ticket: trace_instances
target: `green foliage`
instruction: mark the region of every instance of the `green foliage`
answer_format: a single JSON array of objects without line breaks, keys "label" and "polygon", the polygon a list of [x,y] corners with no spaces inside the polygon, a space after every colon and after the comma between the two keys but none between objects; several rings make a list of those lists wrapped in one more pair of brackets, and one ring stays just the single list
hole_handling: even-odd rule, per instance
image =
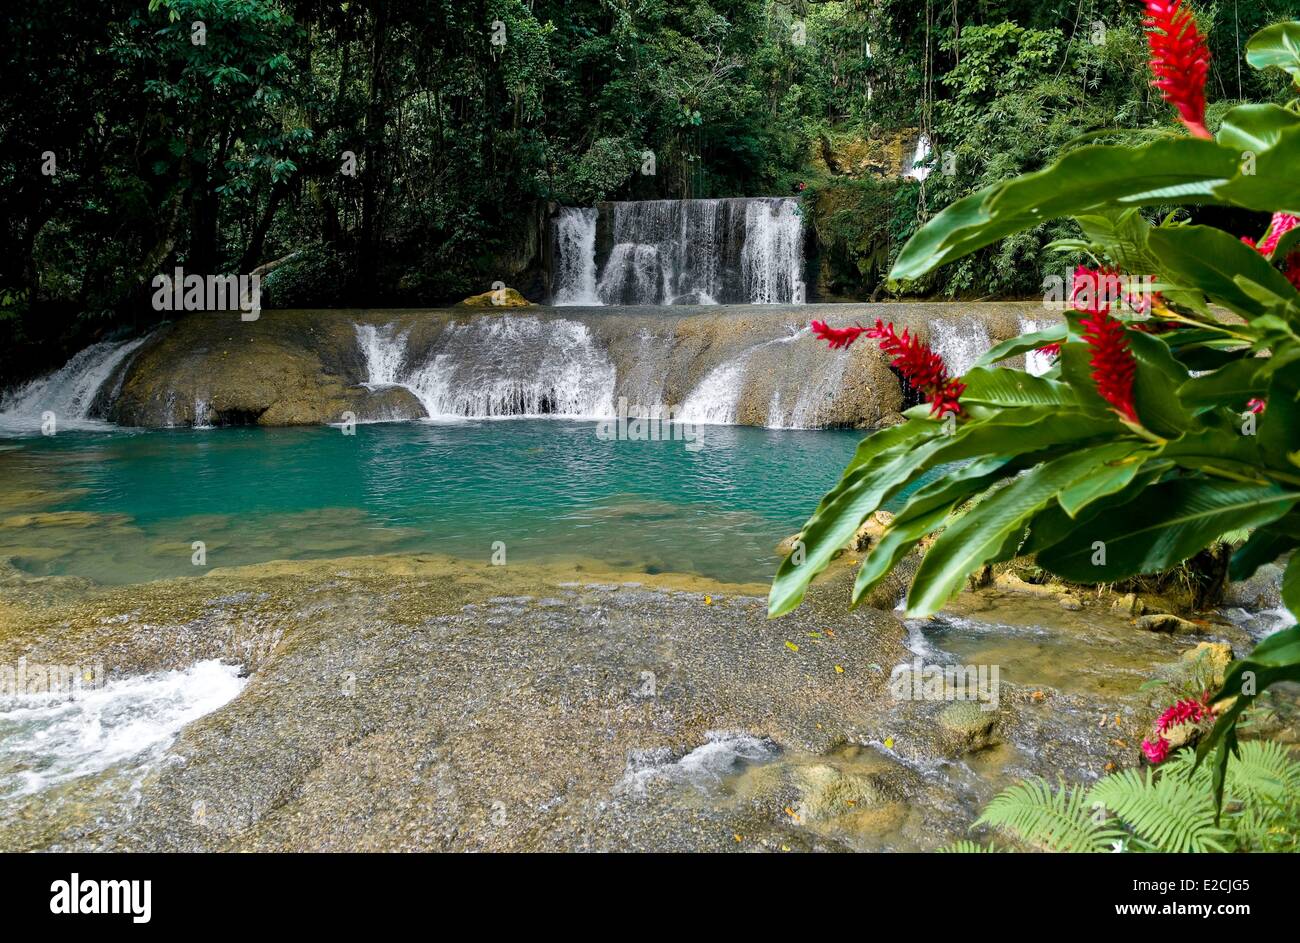
[{"label": "green foliage", "polygon": [[1106,818],[1095,818],[1086,802],[1086,790],[1080,788],[1070,789],[1061,784],[1055,791],[1045,780],[1033,778],[1009,787],[991,801],[975,824],[1005,829],[1023,841],[1055,851],[1072,852],[1109,852],[1113,843],[1122,839],[1123,833]]},{"label": "green foliage", "polygon": [[[1155,771],[1126,770],[1105,776],[1089,789],[1060,785],[1055,789],[1039,778],[1012,785],[993,799],[975,824],[1000,829],[1025,844],[1051,851],[1205,852],[1294,850],[1300,842],[1300,764],[1291,759],[1285,747],[1275,742],[1251,741],[1242,744],[1240,756],[1228,766],[1226,815],[1220,823],[1210,770],[1193,762],[1188,751],[1176,755]],[[983,846],[965,840],[949,850],[983,850]]]},{"label": "green foliage", "polygon": [[[987,187],[950,205],[908,242],[895,263],[893,277],[911,280],[1057,218],[1073,216],[1083,235],[1054,245],[1092,259],[1100,267],[1141,266],[1128,274],[1156,278],[1150,304],[1121,318],[1125,350],[1112,350],[1107,371],[1131,362],[1133,386],[1100,395],[1092,338],[1073,309],[1060,328],[1002,345],[963,378],[962,416],[933,417],[927,405],[909,410],[906,424],[870,436],[802,530],[805,554],[784,560],[772,585],[768,611],[777,617],[797,607],[808,586],[871,514],[897,495],[912,494],[858,572],[851,599],[857,604],[921,541],[938,531],[916,571],[906,602],[911,615],[932,615],[982,567],[1032,553],[1045,570],[1076,582],[1109,582],[1166,571],[1244,527],[1255,531],[1233,557],[1232,576],[1245,579],[1261,564],[1300,547],[1300,265],[1290,236],[1267,258],[1232,234],[1170,212],[1156,225],[1135,211],[1169,202],[1300,214],[1300,103],[1299,99],[1283,107],[1240,107],[1225,113],[1216,141],[1168,136],[1140,146],[1089,145],[1077,148],[1044,170]],[[1217,747],[1215,790],[1221,792],[1229,755],[1237,748],[1235,723],[1259,692],[1282,680],[1300,680],[1300,626],[1273,635],[1231,668],[1214,702],[1226,702],[1212,733],[1199,744],[1202,757]],[[1040,378],[992,364],[1051,342],[1061,345],[1057,365]],[[1300,604],[1300,568],[1285,579],[1286,602]],[[922,487],[935,468],[963,466]],[[1252,398],[1267,402],[1261,416],[1246,410]],[[1120,296],[1105,305],[1119,315],[1127,301]]]}]

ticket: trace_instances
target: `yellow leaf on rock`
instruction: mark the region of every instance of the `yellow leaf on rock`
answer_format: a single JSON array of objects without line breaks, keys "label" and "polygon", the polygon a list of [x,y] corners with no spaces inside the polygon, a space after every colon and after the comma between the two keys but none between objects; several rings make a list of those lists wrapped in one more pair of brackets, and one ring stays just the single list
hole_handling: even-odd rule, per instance
[{"label": "yellow leaf on rock", "polygon": [[792,642],[787,640],[785,643],[786,647],[792,651],[797,653],[799,650],[799,646]]}]

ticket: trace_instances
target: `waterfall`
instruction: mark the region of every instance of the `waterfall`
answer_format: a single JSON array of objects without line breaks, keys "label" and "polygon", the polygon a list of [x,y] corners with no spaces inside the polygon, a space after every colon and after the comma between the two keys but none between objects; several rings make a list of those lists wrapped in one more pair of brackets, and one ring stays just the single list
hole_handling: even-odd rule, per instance
[{"label": "waterfall", "polygon": [[804,289],[802,278],[802,222],[797,202],[793,200],[775,201],[747,201],[745,227],[746,236],[742,256],[742,266],[748,298],[753,303],[804,302]]},{"label": "waterfall", "polygon": [[562,207],[557,215],[555,223],[557,250],[555,255],[556,267],[553,278],[555,286],[553,304],[558,305],[601,305],[597,292],[595,250],[597,215],[595,208]]},{"label": "waterfall", "polygon": [[92,416],[100,390],[119,368],[144,342],[146,337],[124,342],[99,342],[77,353],[60,369],[26,384],[0,399],[0,430],[17,431],[40,431],[43,413],[53,413],[58,429],[98,427]]},{"label": "waterfall", "polygon": [[735,423],[748,359],[743,356],[714,367],[687,397],[678,414],[681,421],[706,424],[730,424]]},{"label": "waterfall", "polygon": [[826,406],[831,405],[842,388],[849,361],[847,356],[820,357],[820,364],[814,376],[808,377],[801,383],[793,406],[787,414],[784,410],[779,386],[774,392],[768,410],[766,428],[803,429],[820,428],[824,423],[822,413]]},{"label": "waterfall", "polygon": [[928,135],[922,134],[918,138],[915,150],[910,159],[904,161],[903,178],[921,181],[926,180],[933,169],[929,163],[931,155],[931,144]]},{"label": "waterfall", "polygon": [[364,385],[373,390],[400,385],[399,378],[406,359],[406,334],[395,337],[395,325],[378,326],[367,324],[356,324],[355,329],[367,372],[367,380]]},{"label": "waterfall", "polygon": [[750,360],[757,352],[774,345],[788,344],[809,333],[809,328],[804,328],[787,335],[753,345],[734,357],[713,368],[691,392],[682,404],[678,414],[682,421],[703,424],[733,424],[737,422],[741,397]]},{"label": "waterfall", "polygon": [[967,371],[993,346],[986,325],[982,322],[974,319],[952,320],[935,319],[929,322],[931,345],[943,358],[952,376],[959,377]]},{"label": "waterfall", "polygon": [[[586,325],[565,319],[542,320],[536,317],[499,315],[450,324],[440,336],[429,356],[418,363],[407,349],[407,333],[399,334],[390,326],[370,332],[357,325],[357,335],[367,367],[367,386],[400,385],[412,391],[432,418],[484,418],[542,416],[577,418],[614,416],[615,367],[597,347]],[[396,366],[410,361],[410,369]]]},{"label": "waterfall", "polygon": [[634,201],[602,204],[594,209],[563,208],[553,222],[554,250],[552,293],[555,304],[644,305],[754,303],[802,303],[805,299],[802,250],[803,228],[798,200],[791,198],[736,198],[732,199]]},{"label": "waterfall", "polygon": [[620,243],[614,246],[597,288],[596,304],[659,304],[664,295],[664,279],[657,246],[629,243]]}]

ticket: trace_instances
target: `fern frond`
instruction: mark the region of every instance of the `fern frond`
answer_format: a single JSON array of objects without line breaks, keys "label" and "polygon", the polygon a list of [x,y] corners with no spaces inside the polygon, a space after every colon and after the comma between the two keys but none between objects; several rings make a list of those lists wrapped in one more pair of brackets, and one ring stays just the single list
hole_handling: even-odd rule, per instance
[{"label": "fern frond", "polygon": [[1233,833],[1216,826],[1213,797],[1202,783],[1175,775],[1163,775],[1154,780],[1148,770],[1144,775],[1134,769],[1104,777],[1089,791],[1089,799],[1115,814],[1141,841],[1162,852],[1189,852],[1226,851],[1225,842]]},{"label": "fern frond", "polygon": [[1094,852],[1109,851],[1111,843],[1123,835],[1109,823],[1093,819],[1084,805],[1085,790],[1081,787],[1071,791],[1063,783],[1055,790],[1042,778],[1032,778],[1007,788],[991,801],[975,824],[984,824],[1006,829],[1027,843],[1039,845],[1053,851]]},{"label": "fern frond", "polygon": [[1245,801],[1256,800],[1284,801],[1288,797],[1300,792],[1300,763],[1293,762],[1286,747],[1274,741],[1253,740],[1240,743],[1240,754],[1229,761],[1226,778],[1226,791],[1235,798]]},{"label": "fern frond", "polygon": [[961,840],[939,849],[939,853],[956,853],[960,854],[973,853],[1000,853],[1007,850],[997,845],[992,843],[987,846],[971,840]]}]

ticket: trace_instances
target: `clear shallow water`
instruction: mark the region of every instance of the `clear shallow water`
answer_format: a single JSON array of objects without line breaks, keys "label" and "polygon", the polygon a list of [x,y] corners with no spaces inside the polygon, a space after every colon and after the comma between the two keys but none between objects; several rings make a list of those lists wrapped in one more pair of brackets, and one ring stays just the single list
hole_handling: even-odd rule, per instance
[{"label": "clear shallow water", "polygon": [[367,425],[350,436],[335,428],[80,432],[0,441],[0,556],[38,575],[75,575],[118,584],[204,572],[192,563],[194,541],[205,543],[207,567],[371,553],[438,552],[488,563],[496,541],[504,542],[507,562],[589,557],[629,570],[690,572],[721,580],[765,580],[776,570],[775,544],[798,529],[846,464],[862,434],[844,431],[791,431],[736,427],[704,427],[702,448],[691,452],[683,442],[603,441],[594,422],[518,420]]}]

